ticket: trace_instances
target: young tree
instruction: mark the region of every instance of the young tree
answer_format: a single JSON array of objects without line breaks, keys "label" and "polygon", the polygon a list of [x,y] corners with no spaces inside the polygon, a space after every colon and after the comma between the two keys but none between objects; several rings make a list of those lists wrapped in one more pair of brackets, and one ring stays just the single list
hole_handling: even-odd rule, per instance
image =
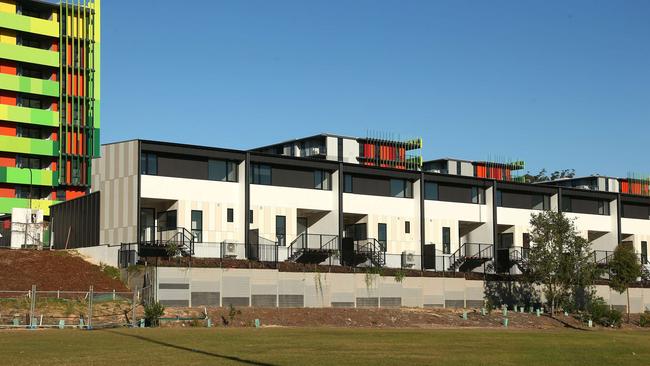
[{"label": "young tree", "polygon": [[589,294],[588,288],[592,287],[597,274],[596,266],[590,259],[590,245],[587,240],[580,236],[577,231],[573,220],[558,212],[545,211],[531,216],[531,242],[534,243],[529,254],[525,274],[529,281],[542,286],[545,296],[551,307],[551,316],[554,317],[557,305],[568,300],[575,303],[575,306],[581,308],[583,304],[576,303],[585,294]]},{"label": "young tree", "polygon": [[642,276],[642,266],[635,253],[632,245],[626,244],[618,244],[608,265],[610,272],[610,280],[609,287],[620,293],[627,292],[627,322],[630,323],[630,307],[629,288],[638,278]]}]

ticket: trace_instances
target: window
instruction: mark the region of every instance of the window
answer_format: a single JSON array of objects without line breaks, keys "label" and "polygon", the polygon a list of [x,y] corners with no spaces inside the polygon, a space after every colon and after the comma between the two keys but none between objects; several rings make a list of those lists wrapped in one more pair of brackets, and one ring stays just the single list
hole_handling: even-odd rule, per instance
[{"label": "window", "polygon": [[410,221],[405,221],[405,233],[408,234],[410,233]]},{"label": "window", "polygon": [[199,243],[202,242],[202,229],[203,225],[202,221],[202,211],[198,210],[192,210],[191,213],[191,231],[195,239],[195,241]]},{"label": "window", "polygon": [[177,213],[178,212],[175,210],[160,213],[158,217],[158,231],[162,231],[175,230],[177,229]]},{"label": "window", "polygon": [[641,244],[641,258],[642,264],[647,265],[648,263],[648,250],[647,241],[642,241]]},{"label": "window", "polygon": [[377,241],[381,244],[383,252],[384,251],[385,251],[387,247],[387,224],[383,223],[378,223],[378,236]]},{"label": "window", "polygon": [[320,170],[315,170],[314,173],[314,189],[329,190],[330,188],[330,174],[328,171]]},{"label": "window", "polygon": [[450,254],[451,249],[450,228],[448,227],[443,227],[442,230],[442,238],[443,250],[443,254]]},{"label": "window", "polygon": [[286,243],[286,218],[287,217],[278,215],[277,217],[276,215],[276,236],[278,240],[278,245],[284,246]]},{"label": "window", "polygon": [[61,189],[60,189],[56,191],[56,200],[59,201],[65,201],[66,199],[66,194],[65,190]]},{"label": "window", "polygon": [[271,177],[271,168],[269,165],[259,164],[252,164],[251,169],[251,183],[254,184],[271,185],[272,181]]},{"label": "window", "polygon": [[501,191],[499,190],[497,190],[496,195],[496,201],[497,207],[502,207],[503,199],[503,195]]},{"label": "window", "polygon": [[237,163],[228,161],[212,160],[208,160],[208,179],[211,180],[220,181],[237,182],[238,178],[237,169]]},{"label": "window", "polygon": [[157,156],[153,153],[148,153],[146,152],[141,154],[141,174],[150,175],[157,175]]},{"label": "window", "polygon": [[390,179],[390,195],[393,197],[412,198],[412,182],[404,179]]},{"label": "window", "polygon": [[22,67],[21,69],[20,67],[19,73],[21,76],[28,77],[32,78],[43,79],[43,72],[40,70],[30,69]]},{"label": "window", "polygon": [[254,223],[254,212],[253,210],[249,210],[249,223],[252,224]]},{"label": "window", "polygon": [[530,238],[530,234],[528,233],[523,233],[522,241],[523,243],[522,257],[526,259],[527,258],[529,253],[531,240]]},{"label": "window", "polygon": [[18,168],[22,168],[41,169],[41,163],[40,159],[36,158],[29,157],[23,156],[17,156],[16,159],[16,167]]},{"label": "window", "polygon": [[37,139],[41,138],[41,130],[37,128],[21,126],[17,126],[16,133],[16,137],[35,138]]},{"label": "window", "polygon": [[598,214],[601,215],[608,215],[610,214],[609,209],[609,203],[605,201],[600,200],[599,202],[598,200]]},{"label": "window", "polygon": [[344,192],[348,193],[352,193],[353,191],[352,175],[344,175]]},{"label": "window", "polygon": [[227,211],[227,222],[232,223],[234,222],[234,209],[230,208],[228,208]]},{"label": "window", "polygon": [[425,182],[425,199],[430,200],[438,200],[438,184],[433,182]]},{"label": "window", "polygon": [[476,187],[472,187],[471,190],[472,199],[472,203],[479,204],[485,204],[485,190],[482,188]]}]

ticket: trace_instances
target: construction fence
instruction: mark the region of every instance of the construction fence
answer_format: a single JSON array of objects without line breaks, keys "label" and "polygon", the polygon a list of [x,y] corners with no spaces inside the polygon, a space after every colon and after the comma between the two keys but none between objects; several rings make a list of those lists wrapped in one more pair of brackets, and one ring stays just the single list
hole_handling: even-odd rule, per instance
[{"label": "construction fence", "polygon": [[87,291],[48,291],[38,290],[36,286],[32,286],[31,290],[21,291],[0,290],[0,328],[25,328],[29,329],[44,328],[67,328],[90,329],[137,326],[143,317],[145,304],[153,301],[153,294],[149,287],[130,292],[108,291],[95,291],[91,285]]}]

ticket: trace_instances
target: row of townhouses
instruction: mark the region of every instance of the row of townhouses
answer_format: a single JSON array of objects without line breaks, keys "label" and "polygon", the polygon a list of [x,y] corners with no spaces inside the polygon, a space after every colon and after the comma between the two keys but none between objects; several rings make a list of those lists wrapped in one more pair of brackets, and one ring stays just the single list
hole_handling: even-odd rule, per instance
[{"label": "row of townhouses", "polygon": [[618,243],[632,243],[642,262],[647,263],[647,243],[650,239],[650,199],[646,182],[642,180],[609,178],[598,176],[566,179],[536,184],[522,183],[515,173],[523,168],[523,162],[494,162],[445,159],[425,161],[415,153],[423,146],[420,139],[405,140],[320,134],[246,151],[142,140],[134,140],[103,145],[100,158],[94,160],[90,194],[51,207],[53,248],[94,247],[102,246],[126,249],[144,256],[155,255],[157,249],[173,242],[181,254],[197,257],[228,258],[357,266],[382,266],[444,271],[484,271],[491,262],[499,272],[513,271],[518,260],[524,260],[530,245],[530,215],[544,210],[561,211],[573,218],[580,233],[591,242],[595,262],[605,263]]}]

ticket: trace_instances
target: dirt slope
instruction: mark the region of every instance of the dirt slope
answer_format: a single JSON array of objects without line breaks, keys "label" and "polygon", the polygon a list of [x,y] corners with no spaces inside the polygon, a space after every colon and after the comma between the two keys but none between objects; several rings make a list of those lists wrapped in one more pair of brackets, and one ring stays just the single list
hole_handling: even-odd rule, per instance
[{"label": "dirt slope", "polygon": [[90,285],[94,285],[94,291],[129,291],[122,282],[112,278],[103,272],[100,267],[87,262],[80,257],[65,252],[55,251],[9,250],[0,250],[0,290],[7,290],[18,291],[31,289],[31,285],[36,285],[38,290],[88,291]]}]

